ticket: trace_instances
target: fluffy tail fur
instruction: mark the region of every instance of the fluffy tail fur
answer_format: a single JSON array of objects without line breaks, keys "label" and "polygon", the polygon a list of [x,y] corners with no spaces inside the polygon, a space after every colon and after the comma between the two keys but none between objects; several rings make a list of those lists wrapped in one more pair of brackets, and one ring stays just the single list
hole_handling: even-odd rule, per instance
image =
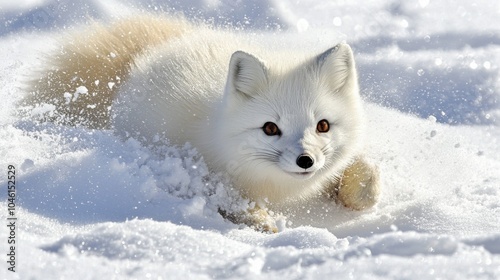
[{"label": "fluffy tail fur", "polygon": [[136,56],[148,48],[179,36],[190,29],[186,21],[182,20],[149,15],[143,15],[117,21],[109,25],[94,23],[87,32],[80,33],[65,37],[62,49],[47,59],[47,69],[43,71],[40,79],[34,80],[28,84],[29,93],[20,104],[33,108],[41,106],[49,106],[51,112],[42,116],[43,119],[69,125],[83,125],[97,129],[109,127],[109,110],[114,96],[121,81],[126,79]]}]

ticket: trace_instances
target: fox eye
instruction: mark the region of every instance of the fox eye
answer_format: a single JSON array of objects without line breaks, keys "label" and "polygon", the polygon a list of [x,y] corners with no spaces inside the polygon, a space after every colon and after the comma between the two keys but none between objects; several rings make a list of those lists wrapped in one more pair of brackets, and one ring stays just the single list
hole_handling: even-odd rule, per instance
[{"label": "fox eye", "polygon": [[319,121],[317,125],[317,131],[320,133],[325,133],[329,131],[330,127],[330,126],[329,122],[325,119],[324,119],[320,121]]},{"label": "fox eye", "polygon": [[280,136],[281,134],[281,132],[276,124],[272,122],[266,122],[262,128],[265,134],[269,136],[276,136],[276,135]]}]

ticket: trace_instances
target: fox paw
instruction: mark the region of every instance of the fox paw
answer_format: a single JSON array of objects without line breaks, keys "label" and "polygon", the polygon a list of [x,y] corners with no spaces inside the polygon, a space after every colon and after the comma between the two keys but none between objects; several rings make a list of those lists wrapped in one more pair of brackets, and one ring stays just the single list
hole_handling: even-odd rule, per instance
[{"label": "fox paw", "polygon": [[340,180],[338,188],[337,199],[347,207],[356,210],[360,210],[372,207],[378,200],[380,189],[380,178],[379,171],[377,166],[369,162],[365,158],[361,157],[355,160],[344,172]]},{"label": "fox paw", "polygon": [[279,230],[276,224],[275,220],[268,212],[268,211],[259,207],[255,207],[245,212],[235,213],[229,213],[219,208],[219,213],[226,219],[236,224],[244,224],[257,231],[268,233],[277,233]]}]

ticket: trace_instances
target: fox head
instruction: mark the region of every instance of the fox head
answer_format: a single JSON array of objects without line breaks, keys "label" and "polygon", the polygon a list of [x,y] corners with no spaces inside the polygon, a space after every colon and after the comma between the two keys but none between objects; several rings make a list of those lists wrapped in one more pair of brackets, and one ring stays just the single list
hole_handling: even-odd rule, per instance
[{"label": "fox head", "polygon": [[328,181],[335,179],[351,159],[358,147],[362,122],[362,113],[355,65],[351,49],[347,44],[340,44],[291,67],[271,65],[248,53],[240,51],[235,52],[231,57],[221,113],[220,137],[225,140],[220,142],[227,165],[226,170],[249,197],[264,197],[272,201],[286,200],[307,195],[317,190]]}]

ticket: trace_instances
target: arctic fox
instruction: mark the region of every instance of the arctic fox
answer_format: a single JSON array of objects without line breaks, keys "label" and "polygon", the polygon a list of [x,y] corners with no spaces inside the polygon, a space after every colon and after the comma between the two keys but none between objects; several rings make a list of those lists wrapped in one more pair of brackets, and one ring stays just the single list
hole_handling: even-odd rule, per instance
[{"label": "arctic fox", "polygon": [[148,145],[164,137],[174,144],[192,143],[203,156],[211,171],[226,173],[243,196],[257,203],[247,216],[236,213],[224,213],[233,221],[246,223],[261,229],[275,230],[275,225],[268,225],[266,208],[276,205],[293,205],[322,191],[347,207],[358,210],[368,208],[375,204],[379,195],[379,172],[376,166],[368,162],[362,154],[363,113],[354,59],[350,47],[344,43],[314,54],[261,45],[244,35],[189,23],[184,20],[147,15],[122,20],[108,26],[95,24],[93,31],[69,38],[59,53],[48,59],[52,68],[47,70],[40,80],[33,82],[31,92],[24,101],[26,105],[56,107],[46,118],[63,124],[84,125],[93,128],[110,128],[123,137],[133,137]]}]

